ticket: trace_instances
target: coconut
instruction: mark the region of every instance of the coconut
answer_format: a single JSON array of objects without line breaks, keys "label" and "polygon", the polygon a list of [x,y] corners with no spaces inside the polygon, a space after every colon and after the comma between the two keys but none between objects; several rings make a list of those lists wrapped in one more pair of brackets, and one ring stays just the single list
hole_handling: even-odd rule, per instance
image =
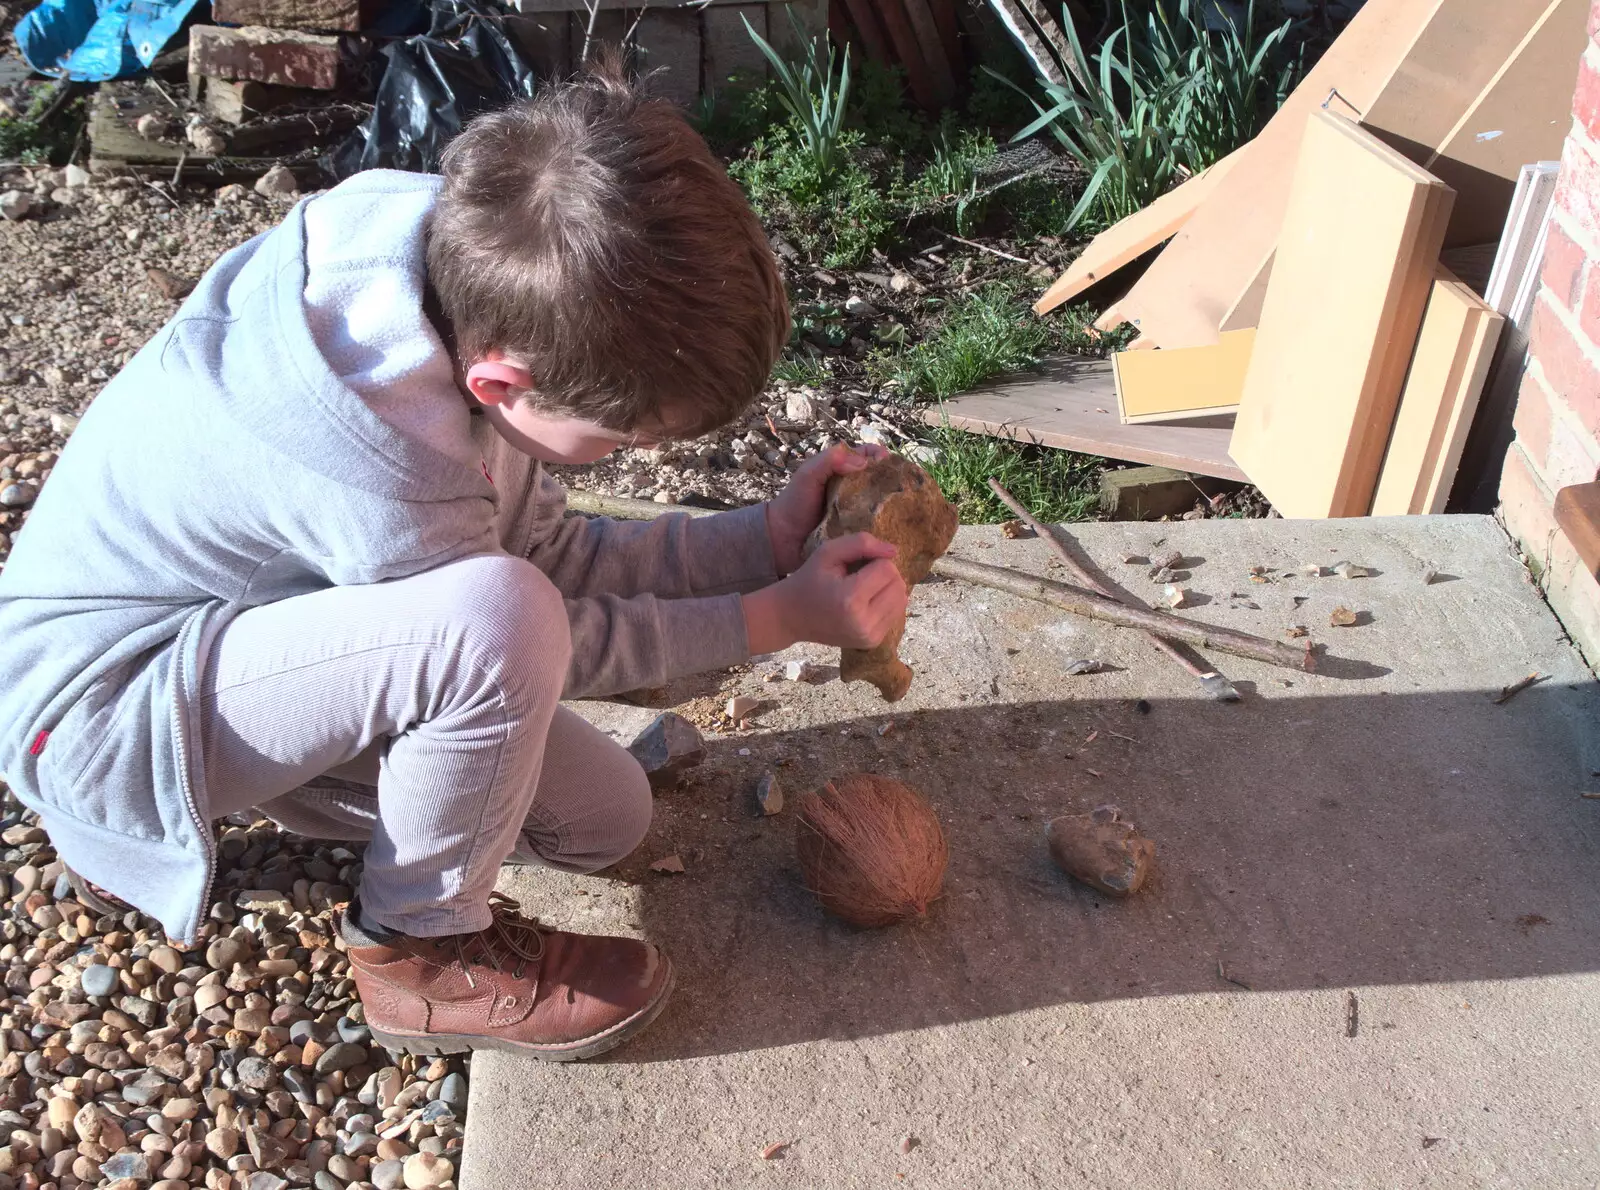
[{"label": "coconut", "polygon": [[797,848],[805,883],[826,910],[859,927],[880,927],[925,914],[930,903],[940,895],[948,855],[946,841],[934,811],[921,795],[900,781],[869,774],[842,777],[800,797],[797,821]]}]

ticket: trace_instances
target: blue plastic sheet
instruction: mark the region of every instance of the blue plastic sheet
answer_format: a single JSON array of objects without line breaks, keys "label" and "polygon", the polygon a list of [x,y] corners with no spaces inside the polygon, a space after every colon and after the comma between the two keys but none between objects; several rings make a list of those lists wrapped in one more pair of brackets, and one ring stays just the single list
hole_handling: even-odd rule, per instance
[{"label": "blue plastic sheet", "polygon": [[199,0],[46,0],[25,15],[15,28],[15,39],[23,57],[38,73],[80,81],[97,82],[130,75],[150,65],[165,45],[180,29]]}]

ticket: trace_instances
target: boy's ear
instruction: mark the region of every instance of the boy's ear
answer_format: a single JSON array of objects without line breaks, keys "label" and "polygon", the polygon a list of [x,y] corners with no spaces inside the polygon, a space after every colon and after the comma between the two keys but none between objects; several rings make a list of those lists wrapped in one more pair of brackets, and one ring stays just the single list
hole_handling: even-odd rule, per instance
[{"label": "boy's ear", "polygon": [[518,394],[531,389],[533,384],[530,372],[526,369],[499,357],[497,353],[491,353],[488,357],[472,365],[466,373],[466,385],[473,398],[485,405],[499,405],[508,403]]}]

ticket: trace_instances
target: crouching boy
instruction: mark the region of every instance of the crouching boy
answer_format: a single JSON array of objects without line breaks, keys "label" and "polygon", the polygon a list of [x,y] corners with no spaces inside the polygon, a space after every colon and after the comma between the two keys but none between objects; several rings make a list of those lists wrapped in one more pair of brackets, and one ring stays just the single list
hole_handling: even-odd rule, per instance
[{"label": "crouching boy", "polygon": [[341,925],[369,1025],[380,1044],[432,1053],[494,1045],[560,1061],[602,1053],[658,1015],[674,982],[670,960],[645,941],[550,931],[492,890],[506,860],[590,873],[624,858],[647,833],[652,794],[632,757],[559,702],[647,686],[803,641],[872,646],[906,605],[889,546],[865,536],[834,541],[801,562],[830,475],[864,466],[870,453],[838,447],[807,462],[772,503],[708,518],[621,524],[564,517],[564,493],[540,464],[592,462],[615,449],[698,435],[738,417],[760,391],[789,330],[786,296],[762,231],[736,187],[679,113],[603,72],[476,121],[450,146],[440,177],[373,171],[298,204],[280,226],[221,257],[174,317],[97,397],[63,454],[0,575],[0,773],[41,817],[87,904],[138,906],[177,940],[196,940],[215,893],[215,822],[252,807],[303,836],[366,842],[364,877]]}]

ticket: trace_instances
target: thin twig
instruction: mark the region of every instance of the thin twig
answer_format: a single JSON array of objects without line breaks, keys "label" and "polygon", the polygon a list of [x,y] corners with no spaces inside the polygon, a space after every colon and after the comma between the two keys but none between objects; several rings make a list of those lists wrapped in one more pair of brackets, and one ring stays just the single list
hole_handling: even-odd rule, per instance
[{"label": "thin twig", "polygon": [[1025,259],[945,231],[944,238],[956,242],[1009,261],[1025,265],[1031,263]]},{"label": "thin twig", "polygon": [[[1041,522],[1023,505],[1012,496],[997,480],[989,478],[989,486],[1004,503],[1033,529],[1037,535],[1048,543],[1080,584],[1104,597],[1115,599],[1113,592],[1082,567],[1052,529]],[[1152,644],[1178,663],[1193,676],[1204,679],[1210,675],[1196,665],[1169,641],[1149,633]]]},{"label": "thin twig", "polygon": [[186,163],[188,154],[186,150],[180,152],[180,156],[174,170],[171,185],[175,192],[180,184],[183,169]]},{"label": "thin twig", "polygon": [[1220,958],[1217,963],[1218,976],[1224,981],[1247,990],[1254,990],[1251,986],[1243,981],[1229,975],[1223,962]]},{"label": "thin twig", "polygon": [[1522,691],[1540,682],[1546,680],[1547,676],[1535,671],[1516,682],[1503,688],[1497,696],[1493,697],[1492,702],[1496,705],[1502,705],[1508,702]]}]

